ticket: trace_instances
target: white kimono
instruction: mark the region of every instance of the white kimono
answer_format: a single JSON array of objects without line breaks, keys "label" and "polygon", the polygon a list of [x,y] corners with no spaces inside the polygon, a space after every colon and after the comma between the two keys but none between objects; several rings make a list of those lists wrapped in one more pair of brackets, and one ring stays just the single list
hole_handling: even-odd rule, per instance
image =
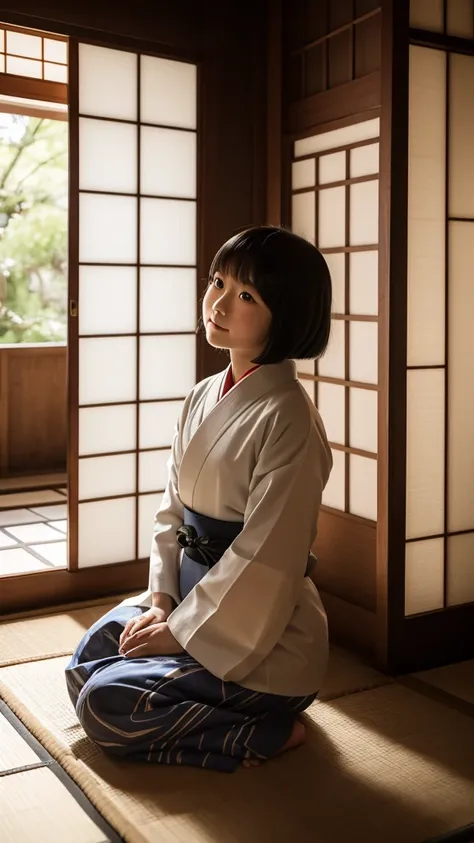
[{"label": "white kimono", "polygon": [[[123,601],[125,605],[150,606],[152,591],[170,594],[178,605],[168,618],[169,629],[186,651],[215,676],[257,691],[288,696],[306,696],[319,690],[326,668],[328,652],[327,620],[316,586],[305,574],[309,551],[315,539],[321,496],[332,466],[331,454],[320,415],[297,380],[295,364],[288,360],[278,364],[262,366],[241,380],[219,401],[228,369],[197,384],[187,398],[175,432],[169,467],[168,484],[155,520],[150,565],[149,591]],[[183,505],[210,518],[244,523],[243,529],[220,559],[181,602],[179,591],[179,568],[182,551],[176,540],[176,530],[183,524]]]}]

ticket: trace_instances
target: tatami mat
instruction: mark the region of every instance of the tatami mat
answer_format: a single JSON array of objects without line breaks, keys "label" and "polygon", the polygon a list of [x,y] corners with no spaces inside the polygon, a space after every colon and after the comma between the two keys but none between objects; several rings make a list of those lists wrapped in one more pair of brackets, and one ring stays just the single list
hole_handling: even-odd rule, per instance
[{"label": "tatami mat", "polygon": [[0,623],[0,667],[10,664],[72,653],[87,629],[100,617],[116,605],[115,602],[97,605],[58,614],[52,614],[30,619],[26,619]]},{"label": "tatami mat", "polygon": [[[349,838],[352,843],[420,843],[474,821],[474,719],[389,678],[333,646],[324,687],[307,715],[308,745],[258,768],[227,775],[184,768],[155,767],[108,759],[85,735],[71,706],[64,681],[64,667],[86,628],[122,599],[124,594],[92,605],[59,609],[35,617],[17,618],[0,624],[0,695],[37,739],[62,766],[109,823],[130,843],[283,843],[289,836],[301,843],[340,843]],[[63,834],[62,816],[75,816],[67,807],[72,797],[50,771],[42,769],[7,774],[1,778],[8,827],[7,843],[29,842],[23,831],[26,815],[39,813],[35,841],[68,839],[74,843],[102,843],[104,835],[89,816],[76,824],[78,838]],[[416,674],[421,679],[471,702],[473,661]],[[5,719],[0,717],[0,772],[34,763],[39,759]],[[15,806],[25,788],[48,789],[46,771],[55,780],[41,809],[26,799],[21,813]],[[41,832],[51,822],[49,793],[62,802],[50,832]],[[32,773],[44,773],[33,780]]]},{"label": "tatami mat", "polygon": [[414,676],[426,683],[433,686],[474,705],[474,660],[470,660],[416,673]]},{"label": "tatami mat", "polygon": [[[51,843],[104,843],[104,833],[88,816],[65,787],[48,768],[30,770],[5,777],[1,780],[0,797],[0,811],[2,830],[2,843],[37,843],[41,841]],[[32,818],[28,825],[24,821],[26,814]]]},{"label": "tatami mat", "polygon": [[3,715],[0,712],[0,774],[13,769],[36,764],[40,761],[39,757]]},{"label": "tatami mat", "polygon": [[83,733],[68,698],[63,673],[67,658],[50,658],[0,669],[0,692],[9,706],[82,788],[90,800],[126,840],[135,843],[265,843],[287,843],[288,837],[301,843],[381,843],[417,843],[474,821],[474,720],[397,684],[393,684],[313,705],[306,720],[309,725],[308,745],[254,770],[239,769],[233,776],[184,768],[168,768],[108,759]]}]

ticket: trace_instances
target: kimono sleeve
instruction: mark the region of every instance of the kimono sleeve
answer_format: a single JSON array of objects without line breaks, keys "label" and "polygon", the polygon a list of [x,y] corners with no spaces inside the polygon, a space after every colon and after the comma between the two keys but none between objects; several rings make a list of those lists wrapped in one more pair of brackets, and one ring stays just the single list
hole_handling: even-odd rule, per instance
[{"label": "kimono sleeve", "polygon": [[149,577],[149,589],[153,592],[160,592],[170,595],[177,604],[180,599],[178,582],[179,578],[179,560],[180,548],[176,540],[176,531],[183,523],[183,507],[178,492],[178,473],[181,457],[180,432],[180,421],[178,420],[175,429],[170,457],[168,461],[168,479],[160,507],[154,518],[154,525],[150,558]]},{"label": "kimono sleeve", "polygon": [[242,531],[218,562],[194,588],[168,618],[169,629],[184,649],[209,671],[223,680],[240,682],[268,655],[279,641],[291,619],[302,590],[309,550],[315,538],[322,493],[331,469],[330,453],[316,427],[312,425],[296,436],[290,425],[284,432],[277,429],[262,450],[252,477]]}]

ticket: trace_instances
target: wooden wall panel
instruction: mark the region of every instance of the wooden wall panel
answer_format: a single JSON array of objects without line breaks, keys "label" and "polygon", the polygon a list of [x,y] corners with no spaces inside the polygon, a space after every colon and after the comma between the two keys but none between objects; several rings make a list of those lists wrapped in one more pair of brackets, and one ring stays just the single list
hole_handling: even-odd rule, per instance
[{"label": "wooden wall panel", "polygon": [[[283,0],[283,99],[285,114],[284,127],[287,132],[299,131],[291,117],[302,108],[303,104],[308,97],[331,91],[370,74],[379,73],[381,65],[381,1],[367,0],[356,3],[351,0],[324,0],[318,3],[307,0]],[[348,116],[352,112],[346,110],[338,116]],[[357,103],[357,91],[352,103]]]},{"label": "wooden wall panel", "polygon": [[[371,115],[367,113],[380,107],[381,76],[379,72],[375,72],[359,79],[331,90],[293,102],[286,109],[284,113],[286,120],[285,124],[288,132],[297,136],[311,135],[314,127],[331,123],[342,120],[347,121],[352,117],[362,113],[367,120]],[[354,112],[354,103],[357,103],[357,112]]]},{"label": "wooden wall panel", "polygon": [[5,411],[1,414],[0,436],[2,444],[2,466],[1,473],[3,477],[44,472],[65,471],[66,467],[67,384],[66,377],[66,348],[45,346],[29,347],[7,346],[0,349],[1,361],[1,375],[0,394]]},{"label": "wooden wall panel", "polygon": [[320,514],[318,529],[318,536],[313,549],[318,559],[313,579],[318,588],[375,613],[376,607],[376,587],[375,566],[376,526],[371,522],[366,522],[362,519],[324,510]]},{"label": "wooden wall panel", "polygon": [[359,78],[377,71],[381,69],[381,15],[377,15],[366,19],[355,25],[354,30],[354,72],[355,78]]}]

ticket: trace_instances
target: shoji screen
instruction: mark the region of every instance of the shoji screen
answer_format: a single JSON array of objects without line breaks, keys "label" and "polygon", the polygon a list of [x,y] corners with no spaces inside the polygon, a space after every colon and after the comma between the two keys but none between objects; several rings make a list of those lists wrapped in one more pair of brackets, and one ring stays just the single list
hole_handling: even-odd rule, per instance
[{"label": "shoji screen", "polygon": [[[411,615],[474,601],[474,328],[474,167],[474,55],[462,55],[414,45],[410,49],[408,260],[407,449],[406,615]],[[447,3],[447,32],[473,38],[473,4]]]},{"label": "shoji screen", "polygon": [[377,476],[378,242],[379,217],[378,192],[379,150],[379,119],[375,118],[295,141],[292,168],[292,229],[319,247],[329,265],[333,286],[333,308],[331,338],[327,352],[315,366],[314,361],[296,361],[301,382],[321,412],[333,453],[334,467],[323,497],[323,505],[371,520],[377,519]]},{"label": "shoji screen", "polygon": [[[71,289],[77,288],[77,337],[70,336],[71,355],[77,359],[77,419],[73,419],[71,435],[77,434],[77,563],[79,567],[117,563],[149,556],[153,521],[165,485],[173,428],[185,396],[195,382],[196,260],[196,65],[81,43],[72,45],[71,77],[76,74],[77,120],[71,106],[71,151],[77,158],[78,217],[77,278],[71,265]],[[69,476],[76,476],[73,464]]]}]

